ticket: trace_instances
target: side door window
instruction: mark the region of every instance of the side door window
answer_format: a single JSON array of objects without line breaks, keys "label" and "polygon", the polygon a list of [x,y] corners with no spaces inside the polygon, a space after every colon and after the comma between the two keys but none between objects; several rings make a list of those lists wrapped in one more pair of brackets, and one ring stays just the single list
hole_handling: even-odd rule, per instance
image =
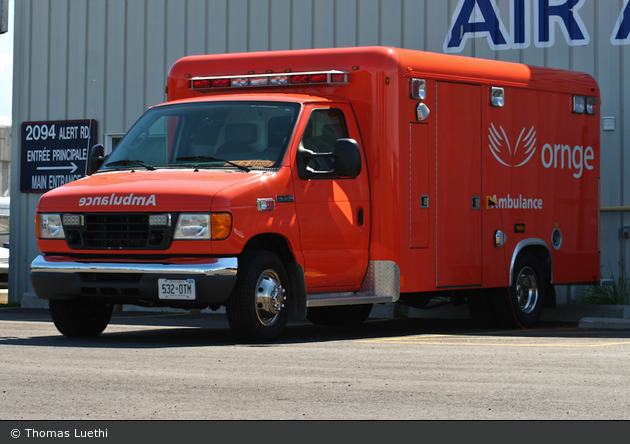
[{"label": "side door window", "polygon": [[[318,154],[331,153],[335,153],[335,144],[337,139],[349,137],[348,129],[343,111],[334,107],[328,109],[317,109],[313,110],[310,116],[301,141],[303,147],[308,150]],[[326,172],[332,172],[334,169],[334,158],[328,157],[316,157],[308,163],[307,168],[319,173]]]}]

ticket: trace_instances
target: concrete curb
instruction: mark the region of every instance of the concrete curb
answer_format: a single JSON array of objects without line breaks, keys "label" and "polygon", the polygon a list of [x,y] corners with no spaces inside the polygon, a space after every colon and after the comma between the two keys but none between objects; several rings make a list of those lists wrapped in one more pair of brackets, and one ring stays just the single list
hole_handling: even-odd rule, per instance
[{"label": "concrete curb", "polygon": [[[622,305],[561,304],[560,304],[555,308],[548,308],[544,310],[540,322],[567,322],[578,323],[578,328],[591,329],[630,329],[630,306]],[[470,319],[470,314],[466,305],[454,306],[447,305],[431,309],[419,309],[391,304],[379,304],[374,307],[370,317],[401,317],[435,319]]]},{"label": "concrete curb", "polygon": [[626,330],[630,330],[630,319],[608,318],[584,317],[579,321],[578,328],[589,329],[607,329]]}]

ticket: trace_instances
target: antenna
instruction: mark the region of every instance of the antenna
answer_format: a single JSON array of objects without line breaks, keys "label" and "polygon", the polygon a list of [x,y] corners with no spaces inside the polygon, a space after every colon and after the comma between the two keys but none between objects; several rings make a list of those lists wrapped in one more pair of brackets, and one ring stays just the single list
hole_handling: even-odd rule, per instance
[{"label": "antenna", "polygon": [[[84,176],[88,176],[88,172],[90,153],[91,148],[90,145],[90,140],[92,133],[92,124],[93,118],[92,120],[93,112],[93,108],[92,106],[90,110],[89,123],[89,133],[86,144],[86,148],[87,158],[85,164]],[[94,100],[94,91],[96,79],[93,79],[92,92],[92,100]]]}]

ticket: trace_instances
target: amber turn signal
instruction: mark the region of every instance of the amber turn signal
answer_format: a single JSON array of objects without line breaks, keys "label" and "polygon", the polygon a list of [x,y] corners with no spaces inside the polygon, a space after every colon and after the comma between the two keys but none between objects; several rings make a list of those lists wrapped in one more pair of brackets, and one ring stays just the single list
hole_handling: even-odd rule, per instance
[{"label": "amber turn signal", "polygon": [[231,231],[232,221],[232,217],[230,213],[211,213],[211,238],[214,240],[221,240],[226,239],[229,235]]}]

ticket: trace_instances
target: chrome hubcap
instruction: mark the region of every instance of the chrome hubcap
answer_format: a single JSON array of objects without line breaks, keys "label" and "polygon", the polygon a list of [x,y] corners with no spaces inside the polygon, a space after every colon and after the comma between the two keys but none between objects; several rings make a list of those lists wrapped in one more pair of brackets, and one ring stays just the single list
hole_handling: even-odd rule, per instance
[{"label": "chrome hubcap", "polygon": [[524,267],[520,272],[516,282],[516,298],[521,311],[527,314],[531,313],[536,306],[539,292],[538,289],[538,285],[535,272],[531,267]]},{"label": "chrome hubcap", "polygon": [[261,274],[256,287],[256,313],[259,320],[264,326],[270,326],[276,323],[280,315],[281,310],[284,308],[284,303],[286,299],[285,290],[282,286],[281,281],[277,273],[271,269],[267,269]]}]

